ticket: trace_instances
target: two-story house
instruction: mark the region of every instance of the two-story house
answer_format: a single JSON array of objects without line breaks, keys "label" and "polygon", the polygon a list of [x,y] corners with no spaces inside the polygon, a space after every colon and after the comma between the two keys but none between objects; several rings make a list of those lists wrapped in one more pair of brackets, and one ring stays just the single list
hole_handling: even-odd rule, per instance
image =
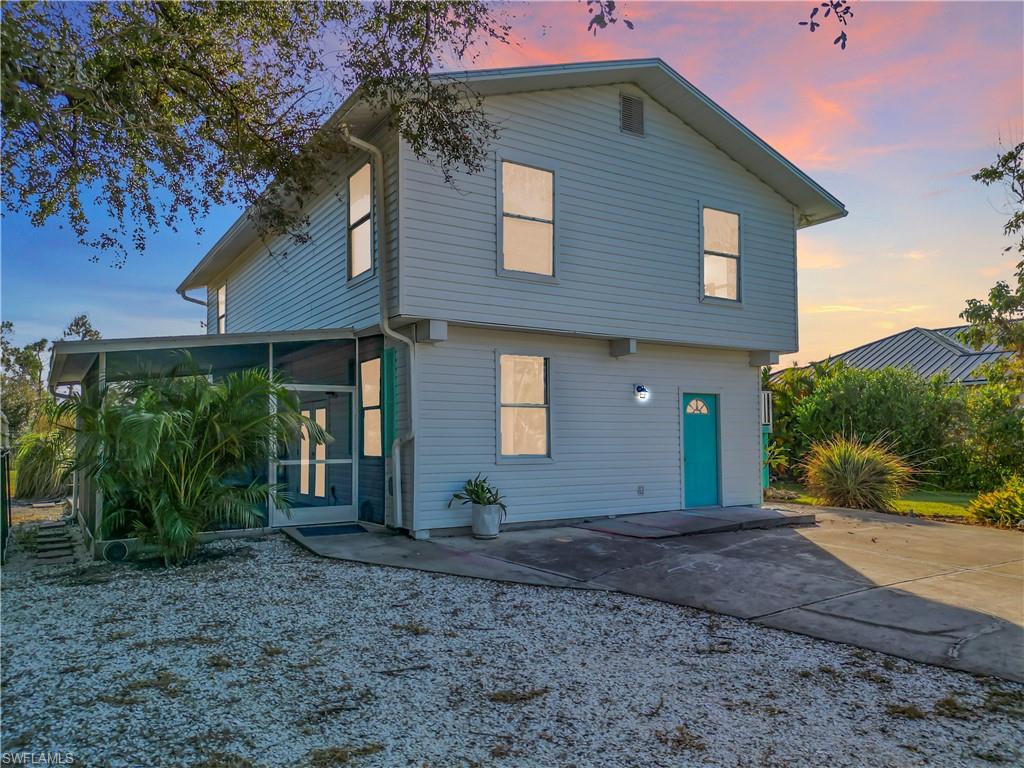
[{"label": "two-story house", "polygon": [[439,170],[423,160],[355,93],[338,111],[354,148],[336,182],[308,207],[311,240],[302,245],[260,242],[244,215],[199,262],[177,289],[185,297],[207,303],[209,338],[58,344],[55,383],[95,376],[100,352],[110,381],[112,356],[180,347],[234,350],[231,365],[242,365],[248,354],[291,376],[306,411],[337,438],[329,446],[296,445],[270,469],[299,499],[289,517],[270,510],[269,523],[360,521],[390,525],[416,536],[469,525],[470,508],[448,503],[463,481],[481,472],[504,492],[512,523],[761,503],[760,367],[797,348],[796,230],[847,215],[841,203],[659,59],[475,71],[466,75],[501,132],[486,170],[445,183]]}]

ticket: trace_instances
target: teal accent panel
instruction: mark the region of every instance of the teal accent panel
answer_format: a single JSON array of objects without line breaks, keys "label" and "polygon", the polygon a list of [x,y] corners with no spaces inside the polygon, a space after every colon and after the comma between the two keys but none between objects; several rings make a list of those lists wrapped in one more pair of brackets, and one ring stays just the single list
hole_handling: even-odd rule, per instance
[{"label": "teal accent panel", "polygon": [[687,508],[719,504],[718,400],[716,395],[704,394],[685,394],[682,399],[684,486],[684,501]]},{"label": "teal accent panel", "polygon": [[396,401],[397,379],[396,350],[392,348],[385,348],[382,353],[381,360],[382,416],[382,452],[384,457],[389,457],[391,453],[391,448],[397,434],[397,412]]},{"label": "teal accent panel", "polygon": [[762,428],[762,489],[768,488],[770,481],[769,468],[767,462],[768,449],[771,437],[771,426],[763,423]]}]

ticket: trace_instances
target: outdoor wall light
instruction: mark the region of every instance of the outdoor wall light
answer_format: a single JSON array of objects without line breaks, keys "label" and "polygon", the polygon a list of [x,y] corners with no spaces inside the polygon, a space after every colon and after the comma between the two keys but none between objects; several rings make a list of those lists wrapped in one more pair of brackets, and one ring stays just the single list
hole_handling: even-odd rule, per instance
[{"label": "outdoor wall light", "polygon": [[651,394],[647,387],[641,384],[637,384],[634,388],[634,394],[637,401],[642,402],[646,402],[650,400]]}]

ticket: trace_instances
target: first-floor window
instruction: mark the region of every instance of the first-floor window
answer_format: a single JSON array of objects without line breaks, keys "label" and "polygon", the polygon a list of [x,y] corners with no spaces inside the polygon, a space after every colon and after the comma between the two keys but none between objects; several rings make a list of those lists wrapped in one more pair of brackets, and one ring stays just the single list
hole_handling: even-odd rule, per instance
[{"label": "first-floor window", "polygon": [[544,357],[503,354],[499,356],[500,398],[500,426],[501,456],[549,456],[549,434],[548,359]]},{"label": "first-floor window", "polygon": [[226,283],[217,289],[217,333],[222,334],[226,333]]},{"label": "first-floor window", "polygon": [[703,268],[704,296],[739,301],[740,229],[739,214],[711,208],[703,208]]},{"label": "first-floor window", "polygon": [[360,368],[361,390],[362,424],[362,454],[367,457],[381,457],[383,453],[381,395],[381,357],[361,362]]}]

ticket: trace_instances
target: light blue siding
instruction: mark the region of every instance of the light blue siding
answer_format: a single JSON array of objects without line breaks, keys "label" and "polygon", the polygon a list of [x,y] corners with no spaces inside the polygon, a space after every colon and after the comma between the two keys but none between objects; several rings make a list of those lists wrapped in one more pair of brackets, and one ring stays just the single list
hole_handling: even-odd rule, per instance
[{"label": "light blue siding", "polygon": [[[638,354],[618,359],[609,356],[608,342],[549,335],[451,327],[446,343],[418,346],[415,528],[440,528],[469,525],[469,508],[446,508],[449,497],[466,479],[482,472],[506,494],[511,522],[638,513],[681,508],[683,500],[679,395],[687,391],[717,394],[720,417],[722,503],[729,505],[760,503],[759,368],[749,366],[746,352],[641,343]],[[504,461],[497,458],[496,353],[505,351],[549,357],[551,460]],[[639,382],[651,389],[651,401],[642,405],[634,399],[633,388]]]},{"label": "light blue siding", "polygon": [[[454,188],[443,183],[439,171],[418,159],[402,144],[402,269],[399,311],[405,316],[445,319],[450,321],[679,342],[707,346],[784,351],[796,349],[795,227],[793,205],[649,98],[645,99],[646,135],[642,138],[619,131],[619,90],[643,94],[630,85],[535,92],[488,98],[486,107],[503,132],[487,168],[478,176],[459,175]],[[506,153],[541,166],[556,166],[557,284],[534,282],[497,275],[497,158]],[[701,303],[698,282],[701,262],[699,221],[702,202],[742,213],[742,307]]]},{"label": "light blue siding", "polygon": [[[379,272],[376,266],[373,273],[360,276],[351,281],[347,280],[347,177],[369,159],[365,153],[355,151],[336,174],[332,174],[331,188],[307,207],[310,241],[297,245],[285,237],[276,238],[268,248],[261,243],[253,244],[216,283],[226,280],[227,288],[226,328],[229,333],[255,331],[350,327],[360,329],[375,325],[379,318]],[[389,228],[392,253],[397,249],[398,217],[398,196],[397,140],[394,135],[382,130],[371,138],[385,153],[385,203],[389,212]],[[211,309],[212,329],[216,330],[215,310]],[[216,285],[210,285],[210,296],[215,300]]]}]

